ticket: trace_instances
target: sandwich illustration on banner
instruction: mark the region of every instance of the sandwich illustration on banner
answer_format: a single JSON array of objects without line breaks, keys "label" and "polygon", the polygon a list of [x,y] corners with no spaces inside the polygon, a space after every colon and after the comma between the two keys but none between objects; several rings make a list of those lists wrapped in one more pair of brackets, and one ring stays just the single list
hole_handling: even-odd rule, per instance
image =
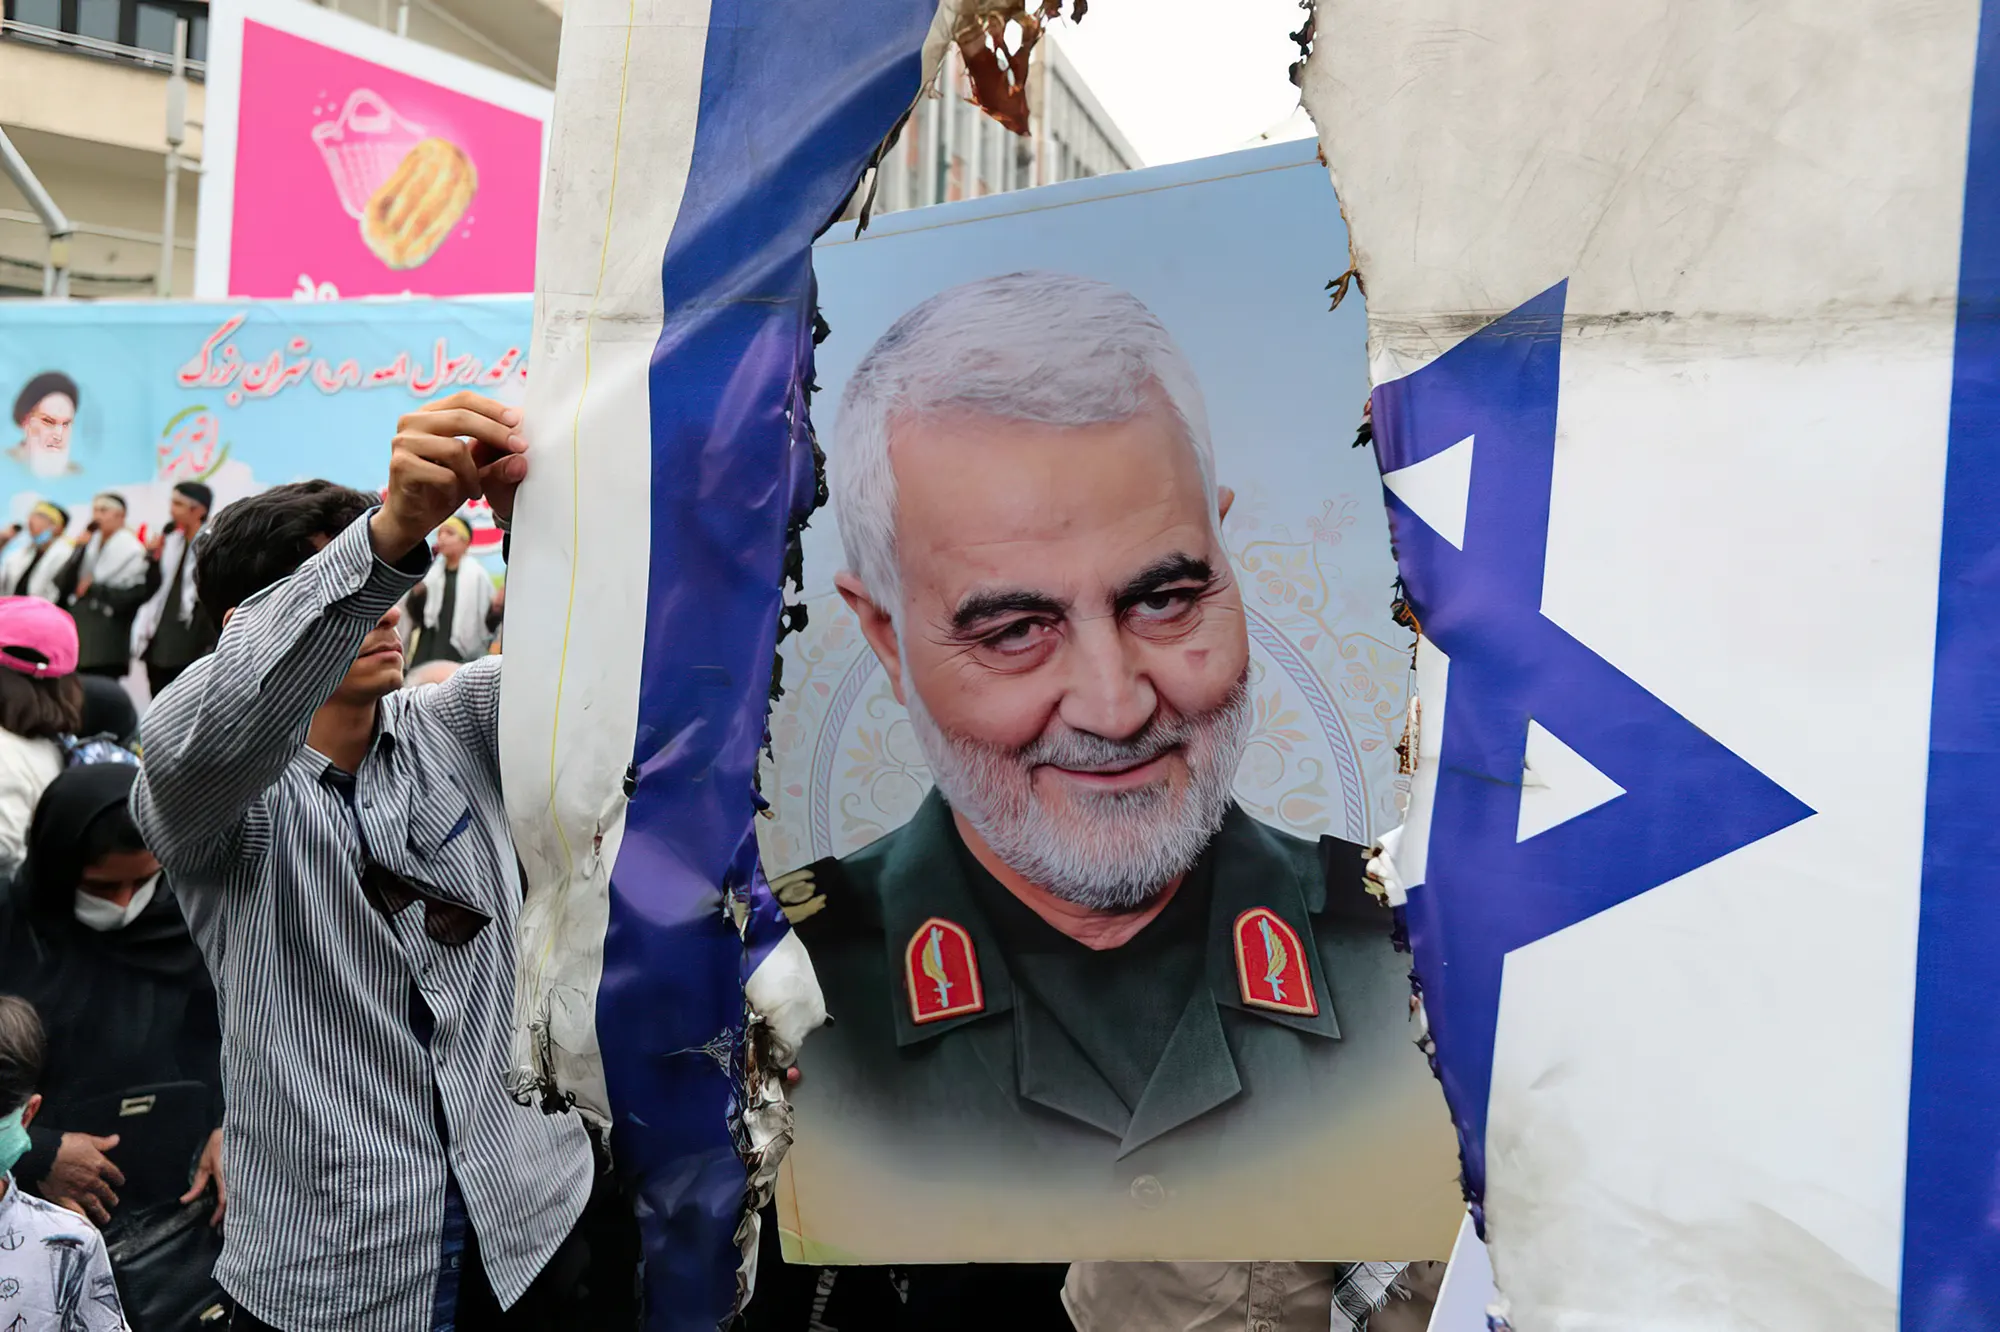
[{"label": "sandwich illustration on banner", "polygon": [[343,209],[360,224],[360,236],[371,252],[392,270],[412,270],[426,263],[467,215],[478,186],[478,169],[464,148],[447,138],[431,134],[398,113],[384,97],[369,88],[357,88],[349,94],[336,117],[314,125],[310,135],[327,168]]}]

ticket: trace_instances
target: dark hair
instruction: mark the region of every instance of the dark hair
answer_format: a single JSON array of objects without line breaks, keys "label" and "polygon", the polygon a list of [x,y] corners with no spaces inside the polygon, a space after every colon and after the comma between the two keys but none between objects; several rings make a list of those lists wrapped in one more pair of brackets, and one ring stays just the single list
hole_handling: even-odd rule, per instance
[{"label": "dark hair", "polygon": [[70,376],[58,371],[48,371],[37,375],[29,380],[18,395],[13,408],[13,420],[16,425],[22,424],[31,410],[44,398],[53,393],[61,393],[69,397],[73,404],[80,405],[80,392],[76,383]]},{"label": "dark hair", "polygon": [[14,670],[0,668],[0,728],[26,739],[54,738],[67,734],[75,734],[81,726],[83,703],[83,688],[74,674],[44,679],[32,679]]},{"label": "dark hair", "polygon": [[0,1115],[10,1115],[33,1095],[40,1080],[46,1055],[46,1036],[39,1016],[28,1000],[12,995],[0,995]]},{"label": "dark hair", "polygon": [[122,745],[133,741],[138,732],[138,711],[123,686],[108,677],[78,674],[76,678],[81,688],[81,713],[79,723],[71,733],[84,738],[108,735]]},{"label": "dark hair", "polygon": [[197,549],[196,580],[200,601],[219,625],[224,615],[259,592],[291,575],[325,543],[314,538],[332,539],[378,502],[370,495],[323,479],[277,486],[227,506],[214,521]]},{"label": "dark hair", "polygon": [[149,850],[129,808],[129,801],[122,800],[98,813],[86,826],[77,842],[75,863],[86,869],[108,855],[131,853]]}]

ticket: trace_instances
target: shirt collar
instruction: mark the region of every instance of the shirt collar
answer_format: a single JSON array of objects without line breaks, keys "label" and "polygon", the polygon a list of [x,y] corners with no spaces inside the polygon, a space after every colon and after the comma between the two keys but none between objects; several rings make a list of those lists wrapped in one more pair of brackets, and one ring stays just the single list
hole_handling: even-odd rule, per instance
[{"label": "shirt collar", "polygon": [[[324,781],[329,773],[339,774],[345,772],[326,756],[305,743],[300,747],[292,761],[292,770],[312,781]],[[385,700],[379,709],[376,730],[368,751],[368,757],[380,756],[386,758],[393,755],[397,746],[396,736],[390,724],[392,713]],[[350,778],[358,778],[358,774],[346,774]]]}]

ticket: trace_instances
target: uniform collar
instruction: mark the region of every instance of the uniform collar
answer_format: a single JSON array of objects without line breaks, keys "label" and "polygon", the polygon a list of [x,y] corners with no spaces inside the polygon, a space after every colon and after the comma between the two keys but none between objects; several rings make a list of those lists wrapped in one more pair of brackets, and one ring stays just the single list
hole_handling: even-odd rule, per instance
[{"label": "uniform collar", "polygon": [[[1232,804],[1203,859],[1213,865],[1214,880],[1208,939],[1208,977],[1216,1005],[1313,1035],[1337,1040],[1340,1033],[1312,926],[1312,917],[1324,905],[1326,889],[1323,880],[1316,877],[1318,858],[1312,855],[1305,864],[1282,844],[1277,833]],[[1242,912],[1261,907],[1270,910],[1291,927],[1301,941],[1316,1000],[1315,1015],[1281,1012],[1244,1002],[1239,981],[1234,940],[1235,925]]]},{"label": "uniform collar", "polygon": [[[888,854],[879,879],[882,917],[898,1047],[910,1047],[1013,1009],[1014,988],[996,936],[973,897],[960,857],[962,845],[943,797],[934,788],[907,822]],[[936,917],[963,927],[971,937],[984,994],[982,1011],[917,1025],[902,991],[906,947],[926,920]]]},{"label": "uniform collar", "polygon": [[[878,878],[888,973],[896,984],[892,999],[898,1047],[912,1047],[954,1030],[1011,1013],[1018,1095],[1118,1137],[1121,1157],[1235,1097],[1243,1088],[1220,1017],[1222,1008],[1331,1040],[1340,1035],[1310,917],[1324,902],[1324,886],[1300,871],[1301,862],[1272,832],[1232,804],[1202,860],[1213,864],[1205,988],[1193,992],[1138,1105],[1129,1115],[1100,1075],[1047,1011],[1026,995],[1018,997],[1001,948],[967,881],[962,843],[943,797],[933,789],[895,840]],[[934,915],[961,925],[973,940],[986,999],[982,1012],[918,1025],[901,990],[905,948],[923,923]],[[1244,1003],[1237,978],[1233,934],[1238,915],[1254,907],[1267,907],[1298,933],[1318,1000],[1316,1015],[1283,1013]]]}]

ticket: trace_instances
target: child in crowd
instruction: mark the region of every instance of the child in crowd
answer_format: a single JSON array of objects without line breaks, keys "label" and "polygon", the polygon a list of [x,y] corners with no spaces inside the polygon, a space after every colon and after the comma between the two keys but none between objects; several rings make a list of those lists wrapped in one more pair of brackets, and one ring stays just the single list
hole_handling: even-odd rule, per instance
[{"label": "child in crowd", "polygon": [[34,1007],[16,996],[0,995],[0,1274],[0,1327],[10,1332],[125,1332],[127,1326],[101,1235],[82,1217],[24,1192],[14,1180],[10,1168],[29,1147],[27,1127],[41,1104],[35,1091],[45,1056],[45,1034]]}]

